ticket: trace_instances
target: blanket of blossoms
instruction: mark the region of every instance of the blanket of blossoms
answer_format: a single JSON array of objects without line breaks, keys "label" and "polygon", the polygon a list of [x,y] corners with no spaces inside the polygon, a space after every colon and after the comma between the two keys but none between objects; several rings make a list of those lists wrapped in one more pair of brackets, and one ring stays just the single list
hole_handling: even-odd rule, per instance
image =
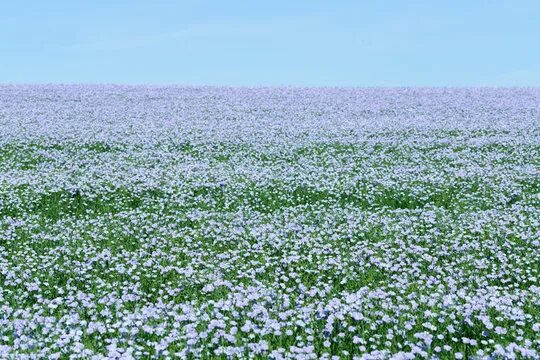
[{"label": "blanket of blossoms", "polygon": [[177,358],[200,359],[485,359],[540,358],[540,89],[473,89],[223,88],[116,86],[64,86],[0,85],[0,358],[27,359]]}]

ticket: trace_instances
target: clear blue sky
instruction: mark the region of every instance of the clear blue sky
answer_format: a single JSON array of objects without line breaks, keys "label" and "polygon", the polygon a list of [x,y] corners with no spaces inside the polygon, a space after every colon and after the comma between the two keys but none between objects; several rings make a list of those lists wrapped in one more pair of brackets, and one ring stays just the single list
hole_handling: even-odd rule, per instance
[{"label": "clear blue sky", "polygon": [[60,1],[43,1],[4,1],[0,7],[0,83],[99,83],[215,85],[376,86],[460,86],[465,85],[540,86],[540,1],[350,1],[158,1]]}]

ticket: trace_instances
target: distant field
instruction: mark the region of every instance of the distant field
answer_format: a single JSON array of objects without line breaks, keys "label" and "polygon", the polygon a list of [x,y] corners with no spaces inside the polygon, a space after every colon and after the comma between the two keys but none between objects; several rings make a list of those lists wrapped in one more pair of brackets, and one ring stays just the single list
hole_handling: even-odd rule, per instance
[{"label": "distant field", "polygon": [[332,359],[455,359],[540,358],[540,89],[269,89],[91,86],[20,86],[0,86],[0,358],[53,358]]}]

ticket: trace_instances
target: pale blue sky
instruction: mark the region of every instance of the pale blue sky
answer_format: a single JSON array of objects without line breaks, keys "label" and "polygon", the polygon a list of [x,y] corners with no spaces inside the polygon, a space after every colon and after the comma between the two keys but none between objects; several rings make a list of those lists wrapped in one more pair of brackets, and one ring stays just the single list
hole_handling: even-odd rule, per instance
[{"label": "pale blue sky", "polygon": [[540,86],[540,2],[535,1],[205,1],[5,1],[0,7],[0,83],[100,83],[214,85],[378,86]]}]

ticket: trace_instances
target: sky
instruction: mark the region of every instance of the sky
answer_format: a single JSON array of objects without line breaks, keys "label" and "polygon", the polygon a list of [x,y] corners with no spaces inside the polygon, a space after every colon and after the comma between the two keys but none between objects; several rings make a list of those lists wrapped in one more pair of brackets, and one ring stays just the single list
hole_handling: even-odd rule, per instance
[{"label": "sky", "polygon": [[540,86],[540,1],[339,1],[280,1],[203,1],[125,1],[117,0],[73,1],[5,1],[0,7],[0,83],[92,83],[256,86]]}]

